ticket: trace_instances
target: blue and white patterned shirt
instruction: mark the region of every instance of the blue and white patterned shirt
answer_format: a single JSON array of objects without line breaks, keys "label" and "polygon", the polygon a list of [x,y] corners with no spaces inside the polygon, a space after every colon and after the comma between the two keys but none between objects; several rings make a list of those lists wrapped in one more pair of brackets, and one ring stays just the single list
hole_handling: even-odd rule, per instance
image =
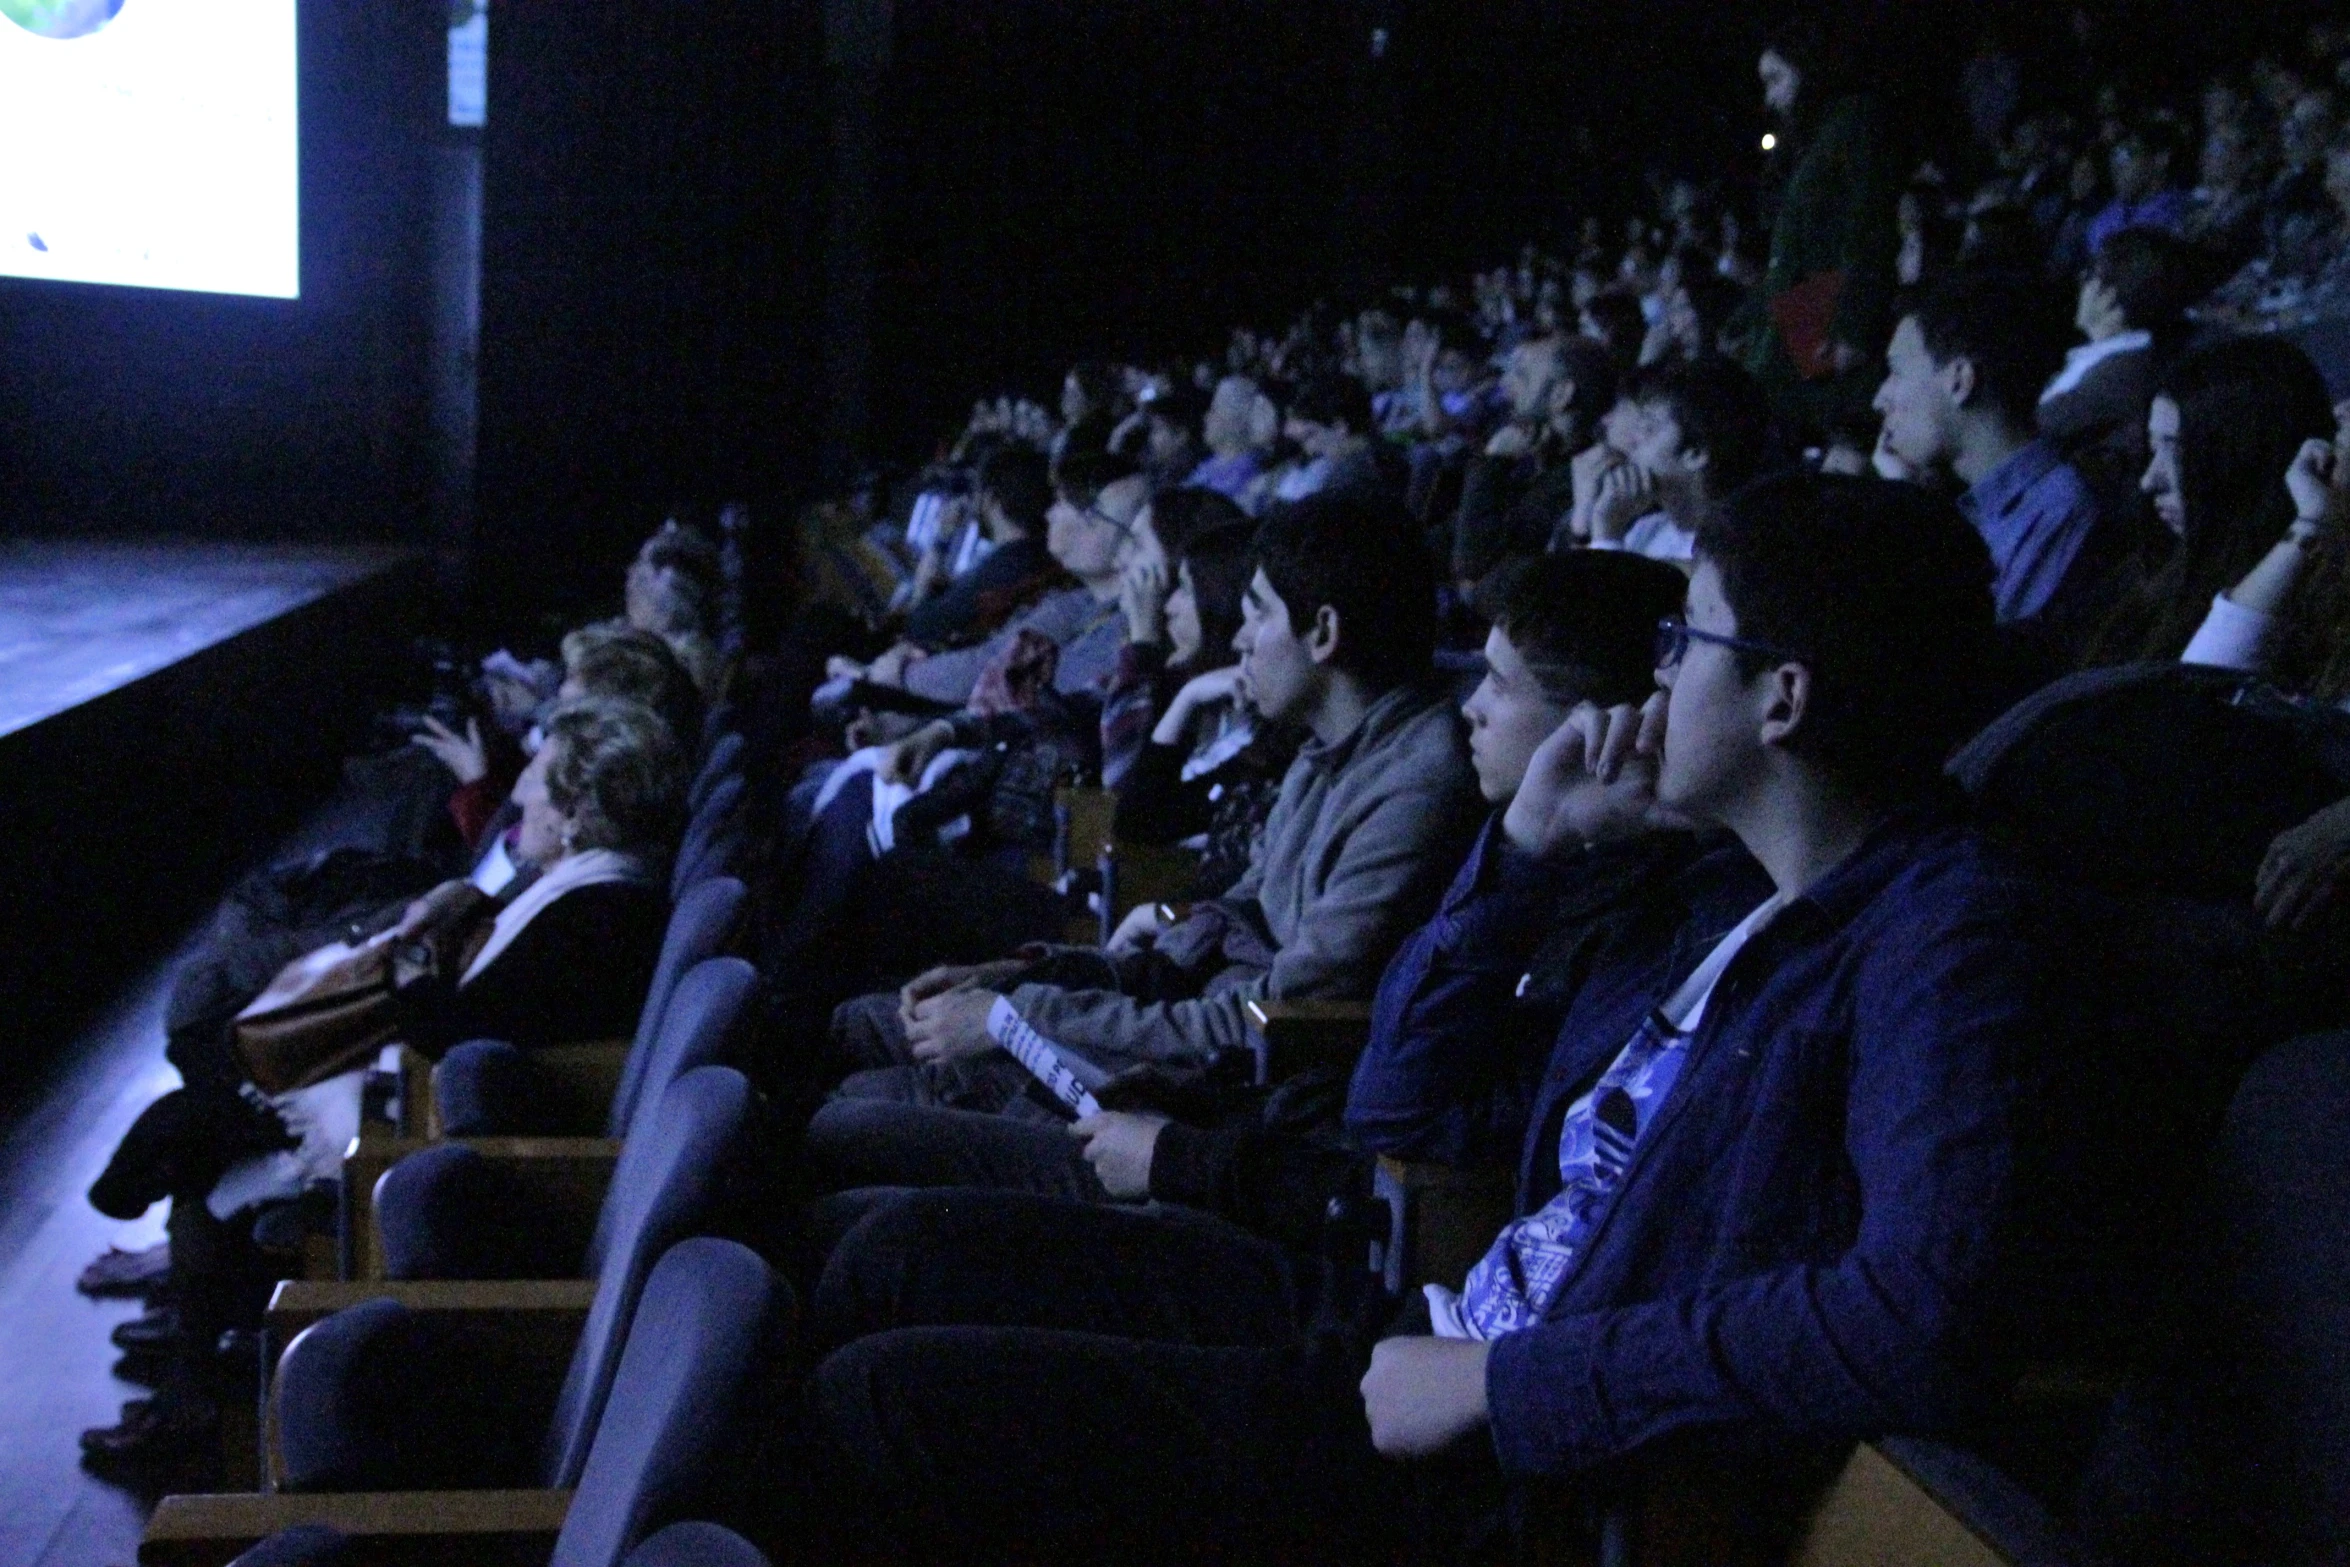
[{"label": "blue and white patterned shirt", "polygon": [[1560,1191],[1539,1210],[1504,1227],[1484,1258],[1471,1270],[1459,1295],[1439,1285],[1424,1286],[1438,1336],[1490,1340],[1535,1325],[1573,1271],[1589,1236],[1620,1189],[1635,1150],[1669,1099],[1688,1057],[1688,1046],[1720,977],[1746,941],[1790,901],[1782,894],[1765,901],[1728,933],[1668,1001],[1651,1010],[1637,1032],[1590,1090],[1565,1111],[1559,1137]]}]

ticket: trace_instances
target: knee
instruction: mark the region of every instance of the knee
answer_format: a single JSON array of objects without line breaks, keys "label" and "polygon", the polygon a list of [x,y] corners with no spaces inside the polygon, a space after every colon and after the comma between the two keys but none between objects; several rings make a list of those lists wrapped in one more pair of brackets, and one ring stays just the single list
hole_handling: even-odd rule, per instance
[{"label": "knee", "polygon": [[830,1033],[836,1056],[844,1071],[856,1073],[905,1065],[910,1059],[906,1053],[904,1030],[898,1019],[898,997],[886,992],[855,997],[836,1008],[832,1016]]},{"label": "knee", "polygon": [[802,1152],[803,1170],[812,1189],[823,1194],[892,1183],[889,1172],[894,1163],[889,1151],[897,1146],[904,1105],[894,1097],[851,1095],[850,1090],[862,1078],[886,1074],[858,1074],[842,1086],[842,1095],[822,1104],[808,1126]]}]

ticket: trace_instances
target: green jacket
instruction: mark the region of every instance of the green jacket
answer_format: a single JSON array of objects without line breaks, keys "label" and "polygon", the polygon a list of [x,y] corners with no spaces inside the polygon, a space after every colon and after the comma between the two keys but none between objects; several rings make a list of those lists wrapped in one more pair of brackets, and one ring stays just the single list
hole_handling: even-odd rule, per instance
[{"label": "green jacket", "polygon": [[[1823,271],[1842,271],[1845,277],[1830,336],[1870,352],[1879,348],[1888,330],[1898,241],[1896,225],[1900,169],[1873,100],[1855,94],[1829,105],[1785,185],[1772,230],[1771,251],[1762,294],[1770,300]],[[1759,374],[1775,369],[1782,375],[1793,372],[1775,330],[1766,325],[1757,336],[1749,367]]]}]

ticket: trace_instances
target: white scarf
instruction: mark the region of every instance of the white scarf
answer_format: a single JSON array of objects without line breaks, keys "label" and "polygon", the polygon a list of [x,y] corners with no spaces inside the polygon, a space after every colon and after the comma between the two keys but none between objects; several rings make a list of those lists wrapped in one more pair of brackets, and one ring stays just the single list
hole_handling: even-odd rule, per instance
[{"label": "white scarf", "polygon": [[570,853],[534,881],[496,916],[488,941],[473,958],[458,982],[460,987],[472,981],[518,937],[529,922],[565,893],[587,886],[611,883],[647,883],[652,879],[649,867],[636,857],[606,848]]}]

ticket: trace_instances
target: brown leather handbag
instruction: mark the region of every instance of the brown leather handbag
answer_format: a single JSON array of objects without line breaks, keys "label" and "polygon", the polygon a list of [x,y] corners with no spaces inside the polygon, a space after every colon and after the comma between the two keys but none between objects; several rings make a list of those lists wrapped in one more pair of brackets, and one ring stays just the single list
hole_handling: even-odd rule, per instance
[{"label": "brown leather handbag", "polygon": [[398,989],[437,971],[439,959],[434,942],[421,939],[399,941],[378,937],[357,946],[337,942],[290,962],[232,1023],[232,1044],[249,1080],[266,1093],[281,1093],[364,1067],[399,1031]]}]

